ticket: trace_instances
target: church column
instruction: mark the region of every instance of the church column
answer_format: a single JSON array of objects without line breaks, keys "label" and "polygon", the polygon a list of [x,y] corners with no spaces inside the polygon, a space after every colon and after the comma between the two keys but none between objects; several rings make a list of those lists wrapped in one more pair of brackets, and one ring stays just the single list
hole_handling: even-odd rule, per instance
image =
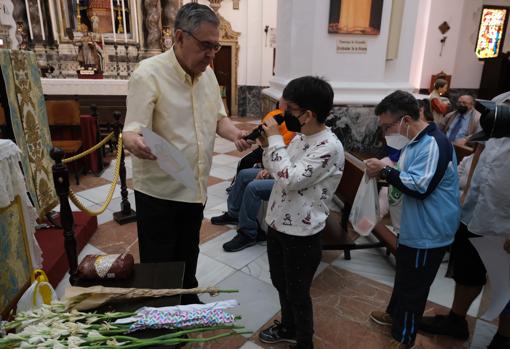
[{"label": "church column", "polygon": [[161,52],[161,6],[159,0],[145,0],[144,3],[145,17],[144,21],[145,27],[145,49],[148,56],[155,55]]},{"label": "church column", "polygon": [[29,16],[29,20],[31,25],[33,36],[33,44],[39,44],[43,42],[42,36],[40,16],[39,15],[39,8],[37,0],[26,0],[28,4],[27,16]]}]

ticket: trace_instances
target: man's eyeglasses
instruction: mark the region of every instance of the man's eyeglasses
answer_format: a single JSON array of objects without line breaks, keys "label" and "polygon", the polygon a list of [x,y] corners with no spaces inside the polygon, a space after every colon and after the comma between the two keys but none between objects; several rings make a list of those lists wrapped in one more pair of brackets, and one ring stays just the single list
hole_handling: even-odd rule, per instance
[{"label": "man's eyeglasses", "polygon": [[196,40],[201,50],[206,51],[212,50],[215,53],[219,52],[221,48],[221,44],[219,43],[213,43],[208,41],[204,41],[200,40],[193,35],[190,31],[184,30],[182,31],[186,33]]}]

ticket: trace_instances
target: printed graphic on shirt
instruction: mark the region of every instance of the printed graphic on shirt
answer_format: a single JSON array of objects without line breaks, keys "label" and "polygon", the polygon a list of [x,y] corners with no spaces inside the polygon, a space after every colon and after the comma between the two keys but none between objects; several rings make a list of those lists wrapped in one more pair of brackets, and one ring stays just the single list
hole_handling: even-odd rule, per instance
[{"label": "printed graphic on shirt", "polygon": [[304,145],[303,150],[304,151],[308,150],[310,146],[308,143]]},{"label": "printed graphic on shirt", "polygon": [[303,223],[307,225],[311,225],[311,214],[309,211],[307,215],[302,221]]},{"label": "printed graphic on shirt", "polygon": [[[388,201],[390,206],[397,206],[401,204],[403,196],[401,191],[395,187],[391,185],[390,185],[388,189]],[[398,163],[395,169],[400,170]]]},{"label": "printed graphic on shirt", "polygon": [[279,152],[273,152],[271,155],[271,161],[281,161],[282,159],[282,157],[277,153]]},{"label": "printed graphic on shirt", "polygon": [[275,202],[274,200],[271,206],[270,210],[273,211],[276,204],[276,200]]},{"label": "printed graphic on shirt", "polygon": [[300,196],[304,196],[304,193],[307,189],[308,191],[308,188],[304,188],[297,191],[297,192]]},{"label": "printed graphic on shirt", "polygon": [[320,200],[324,200],[328,198],[327,197],[328,192],[327,188],[323,188],[322,190],[322,194],[321,195]]},{"label": "printed graphic on shirt", "polygon": [[303,172],[302,176],[307,177],[312,177],[313,171],[313,167],[311,165],[307,165],[307,167],[305,169],[304,174]]},{"label": "printed graphic on shirt", "polygon": [[291,215],[287,213],[284,217],[283,222],[282,224],[285,225],[291,226],[292,224],[292,220]]},{"label": "printed graphic on shirt", "polygon": [[316,148],[318,148],[327,144],[328,144],[329,141],[328,140],[324,140],[317,144]]},{"label": "printed graphic on shirt", "polygon": [[278,178],[283,178],[287,179],[289,178],[288,169],[283,169],[285,170],[279,171],[277,173]]},{"label": "printed graphic on shirt", "polygon": [[325,169],[328,164],[331,157],[331,155],[330,154],[326,154],[319,157],[322,159],[322,167]]},{"label": "printed graphic on shirt", "polygon": [[281,201],[282,202],[284,202],[286,198],[287,194],[288,193],[284,190],[282,190]]}]

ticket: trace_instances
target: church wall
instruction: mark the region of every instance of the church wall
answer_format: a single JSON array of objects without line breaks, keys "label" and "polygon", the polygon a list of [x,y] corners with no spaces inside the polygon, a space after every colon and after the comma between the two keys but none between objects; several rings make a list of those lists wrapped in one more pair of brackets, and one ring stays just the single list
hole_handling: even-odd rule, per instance
[{"label": "church wall", "polygon": [[[447,1],[437,0],[432,0],[431,3],[428,28],[426,34],[426,44],[421,79],[419,87],[428,89],[432,75],[443,71],[448,74],[453,74],[457,60],[462,57],[457,51],[457,46],[460,39],[463,14],[465,0],[451,0]],[[447,38],[441,56],[441,40],[443,36],[437,27],[445,21],[449,24],[450,29],[445,35]]]},{"label": "church wall", "polygon": [[[491,5],[510,6],[509,0],[465,0],[464,10],[462,16],[463,20],[461,29],[461,33],[457,47],[457,56],[460,58],[456,60],[455,68],[453,72],[452,83],[452,88],[474,89],[478,89],[480,83],[484,62],[478,60],[474,54],[478,32],[482,6],[484,4]],[[502,52],[506,52],[510,51],[510,25],[508,25]]]}]

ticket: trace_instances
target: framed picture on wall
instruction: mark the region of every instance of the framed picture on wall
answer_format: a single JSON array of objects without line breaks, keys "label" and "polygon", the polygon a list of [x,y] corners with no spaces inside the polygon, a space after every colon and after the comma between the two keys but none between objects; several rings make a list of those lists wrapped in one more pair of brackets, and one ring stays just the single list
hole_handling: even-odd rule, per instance
[{"label": "framed picture on wall", "polygon": [[497,58],[501,51],[505,37],[508,21],[510,7],[484,6],[482,10],[475,52],[479,59],[486,59]]},{"label": "framed picture on wall", "polygon": [[328,30],[329,33],[353,34],[362,35],[378,35],[380,32],[383,4],[383,0],[330,0],[330,10]]}]

